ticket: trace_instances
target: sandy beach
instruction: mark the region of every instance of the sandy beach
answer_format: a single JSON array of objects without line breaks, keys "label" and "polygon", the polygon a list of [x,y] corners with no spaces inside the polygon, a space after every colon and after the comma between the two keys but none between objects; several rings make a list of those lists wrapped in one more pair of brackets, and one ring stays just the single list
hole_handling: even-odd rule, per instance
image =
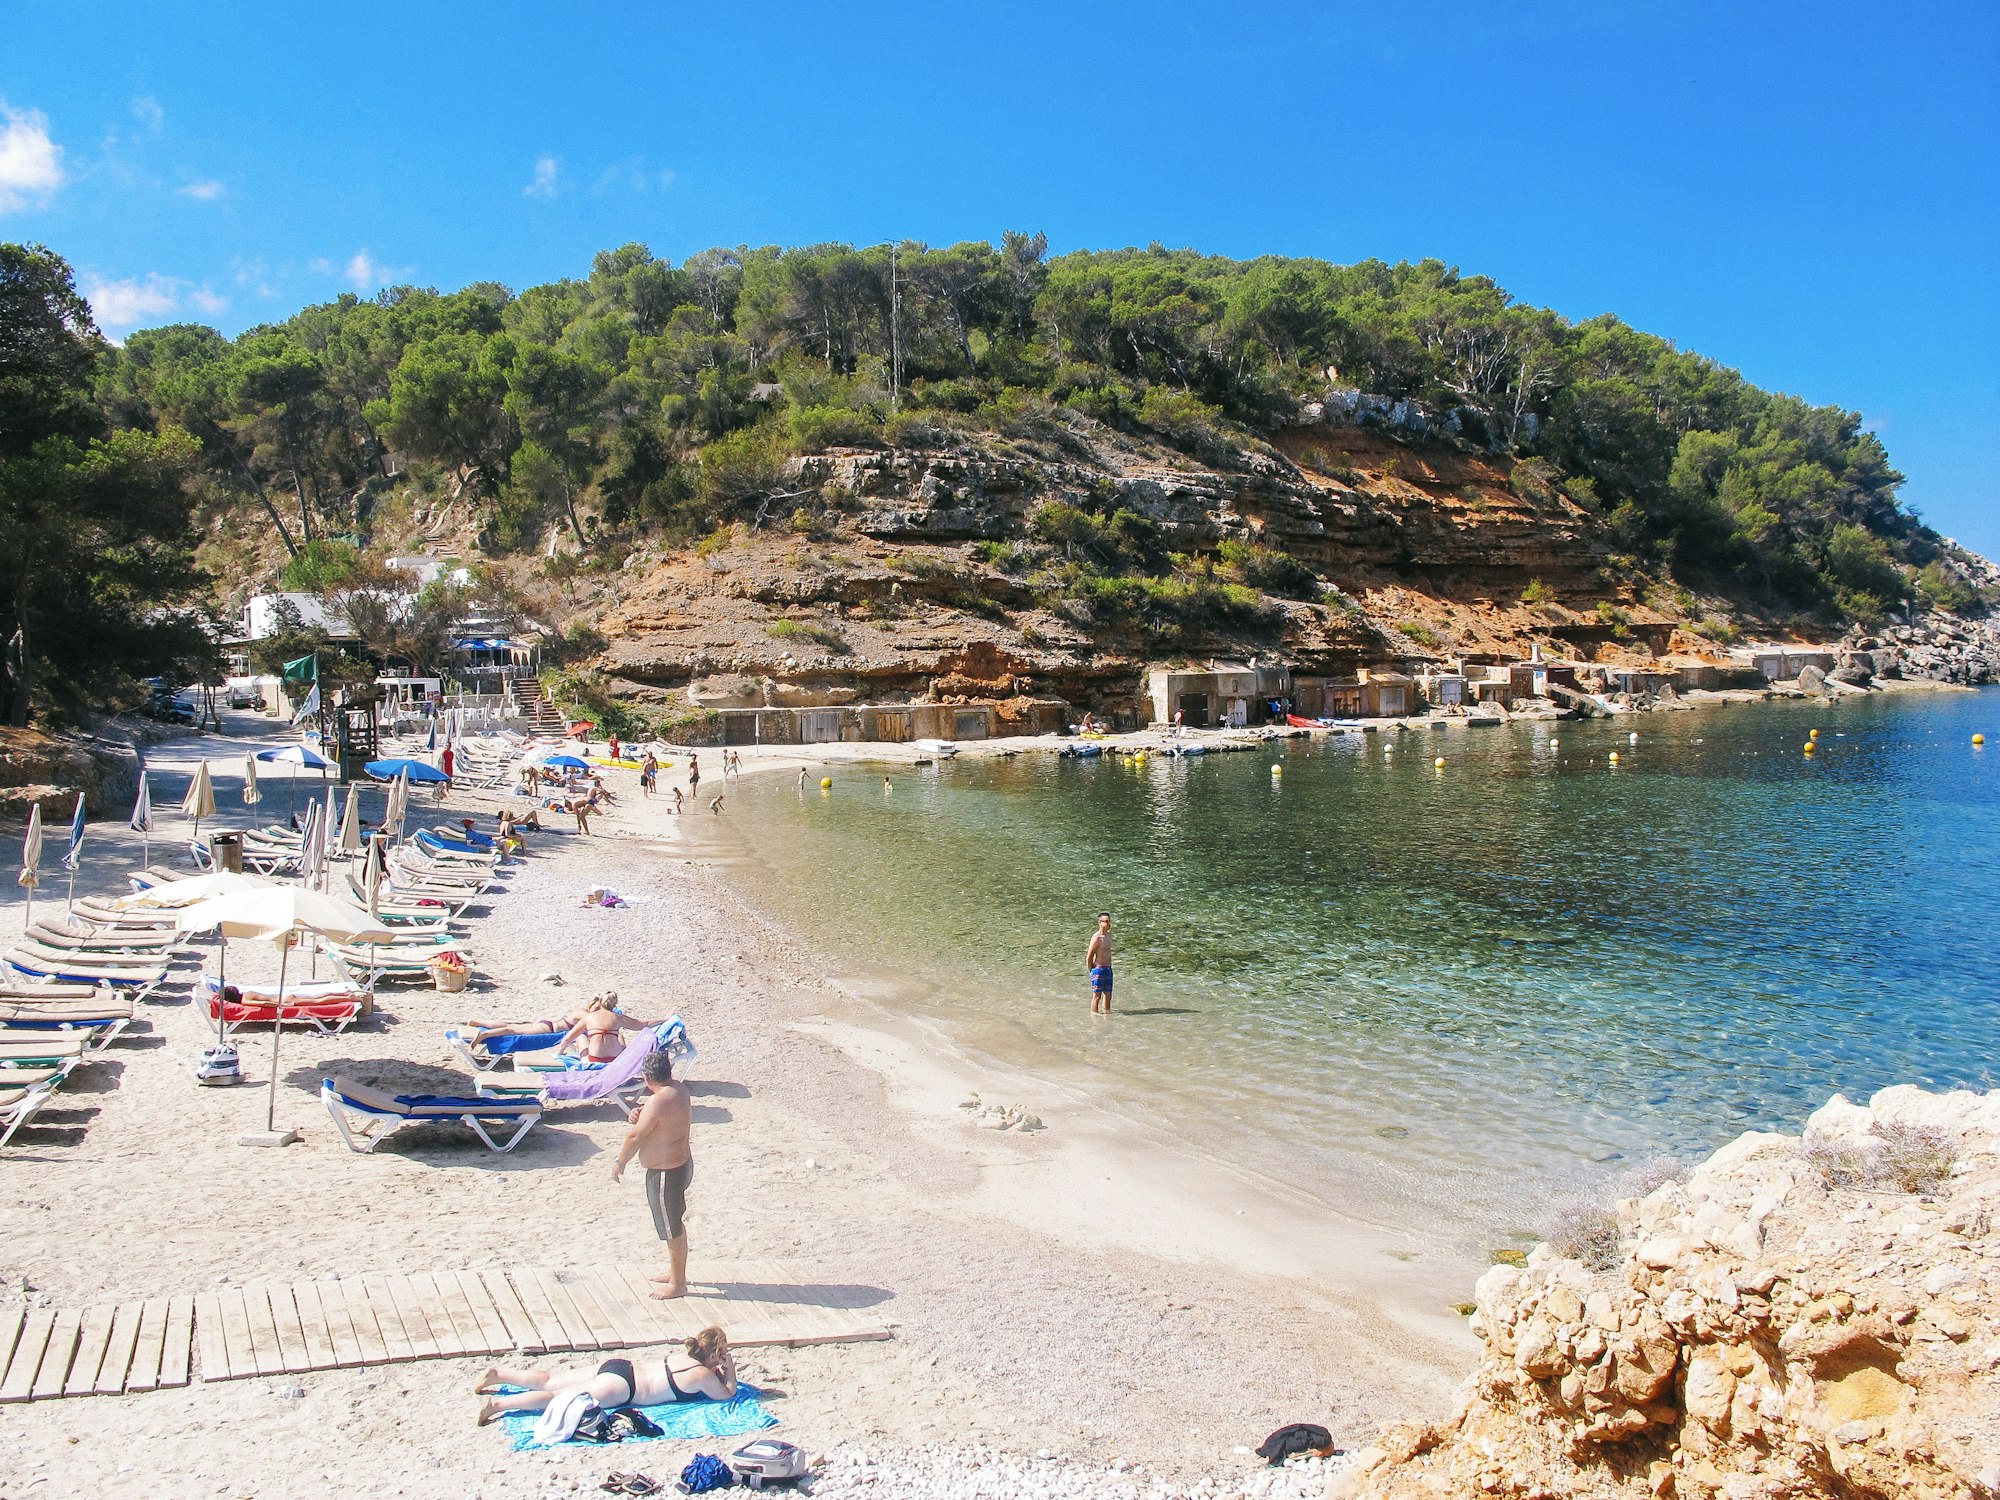
[{"label": "sandy beach", "polygon": [[[451,1022],[553,1015],[609,988],[638,1016],[683,1015],[698,1045],[690,1267],[748,1257],[784,1259],[819,1281],[871,1287],[896,1337],[881,1343],[744,1351],[744,1376],[776,1391],[777,1434],[831,1460],[821,1493],[846,1493],[873,1458],[880,1474],[983,1448],[1083,1481],[1224,1495],[1262,1482],[1251,1446],[1284,1422],[1319,1421],[1352,1446],[1389,1418],[1442,1413],[1475,1348],[1450,1306],[1467,1292],[1396,1235],[1146,1134],[1078,1093],[968,1055],[937,1029],[898,1019],[829,978],[824,963],[752,913],[731,889],[727,818],[641,801],[634,774],[612,772],[620,803],[586,837],[549,826],[463,928],[478,978],[464,995],[385,985],[374,1021],[337,1037],[284,1037],[277,1115],[305,1138],[285,1151],[245,1149],[236,1136],[263,1121],[263,1089],[200,1090],[190,1070],[207,1031],[179,984],[10,1145],[0,1304],[69,1307],[271,1277],[622,1261],[654,1269],[661,1257],[636,1180],[610,1182],[624,1120],[610,1105],[562,1107],[509,1156],[491,1156],[457,1128],[405,1127],[370,1157],[347,1152],[317,1102],[319,1078],[336,1071],[406,1090],[463,1087],[440,1036]],[[435,1361],[9,1407],[0,1494],[527,1496],[591,1488],[611,1468],[676,1474],[695,1444],[510,1453],[503,1436],[473,1426],[479,1360]],[[276,739],[246,717],[232,734],[155,747],[156,859],[186,827],[173,805],[197,757],[211,760],[224,826],[284,817],[285,787],[267,780],[256,810],[237,797],[242,754]],[[116,820],[92,825],[78,890],[120,891],[140,841]],[[959,1104],[971,1094],[1035,1111],[1049,1128],[1032,1134],[977,1128]],[[489,822],[500,795],[458,791],[438,811]],[[242,1035],[246,1075],[266,1081],[268,1032]],[[745,755],[747,774],[787,774],[799,761],[777,751]],[[966,1493],[1023,1493],[996,1459]],[[253,978],[276,958],[234,943],[230,973]],[[584,891],[612,885],[631,903],[617,911],[584,908]],[[37,911],[62,902],[48,857]],[[705,794],[718,790],[719,752],[703,752]]]}]

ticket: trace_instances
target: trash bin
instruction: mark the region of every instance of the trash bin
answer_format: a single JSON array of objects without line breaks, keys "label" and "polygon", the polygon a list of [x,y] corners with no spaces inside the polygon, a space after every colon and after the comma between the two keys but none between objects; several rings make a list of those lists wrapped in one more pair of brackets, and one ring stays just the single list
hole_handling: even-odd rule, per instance
[{"label": "trash bin", "polygon": [[213,869],[241,873],[243,869],[243,842],[241,834],[233,832],[211,834],[209,842]]}]

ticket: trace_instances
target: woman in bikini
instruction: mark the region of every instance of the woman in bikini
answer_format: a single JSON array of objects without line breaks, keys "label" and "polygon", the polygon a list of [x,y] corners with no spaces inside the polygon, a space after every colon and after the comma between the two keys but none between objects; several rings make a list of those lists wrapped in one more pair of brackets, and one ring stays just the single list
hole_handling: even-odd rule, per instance
[{"label": "woman in bikini", "polygon": [[[725,1332],[712,1325],[686,1341],[683,1349],[654,1361],[608,1358],[594,1370],[552,1371],[544,1368],[515,1370],[493,1367],[486,1372],[476,1391],[489,1397],[481,1407],[477,1424],[483,1426],[507,1411],[542,1411],[558,1395],[586,1389],[599,1406],[607,1410],[629,1405],[648,1406],[703,1399],[730,1400],[738,1393],[737,1372]],[[515,1393],[495,1394],[503,1384],[522,1388]]]},{"label": "woman in bikini", "polygon": [[615,996],[593,997],[565,1035],[557,1050],[559,1054],[569,1052],[574,1044],[581,1043],[581,1055],[586,1063],[600,1065],[614,1060],[624,1050],[623,1031],[641,1028],[644,1024],[623,1015],[617,1010]]},{"label": "woman in bikini", "polygon": [[527,1036],[549,1034],[566,1034],[581,1021],[581,1015],[566,1015],[554,1019],[485,1025],[477,1023],[478,1028],[472,1040],[473,1045],[481,1045],[495,1037]]}]

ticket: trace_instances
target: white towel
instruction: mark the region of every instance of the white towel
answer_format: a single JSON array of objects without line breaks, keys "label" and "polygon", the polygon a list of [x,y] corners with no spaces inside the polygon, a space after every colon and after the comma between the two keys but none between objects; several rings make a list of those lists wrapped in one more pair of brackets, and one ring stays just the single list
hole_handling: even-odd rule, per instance
[{"label": "white towel", "polygon": [[534,1429],[532,1441],[535,1446],[552,1446],[570,1439],[587,1415],[599,1407],[588,1390],[575,1390],[559,1395],[545,1408]]}]

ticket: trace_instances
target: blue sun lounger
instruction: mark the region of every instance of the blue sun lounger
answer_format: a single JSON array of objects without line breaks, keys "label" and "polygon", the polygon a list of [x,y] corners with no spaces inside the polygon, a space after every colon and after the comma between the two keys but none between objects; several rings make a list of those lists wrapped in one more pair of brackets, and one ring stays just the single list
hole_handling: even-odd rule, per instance
[{"label": "blue sun lounger", "polygon": [[[510,1152],[544,1115],[540,1099],[512,1099],[412,1094],[394,1095],[340,1078],[324,1078],[320,1096],[339,1134],[352,1152],[366,1153],[402,1124],[419,1121],[464,1123],[494,1153]],[[489,1128],[504,1134],[513,1127],[502,1143]]]}]

